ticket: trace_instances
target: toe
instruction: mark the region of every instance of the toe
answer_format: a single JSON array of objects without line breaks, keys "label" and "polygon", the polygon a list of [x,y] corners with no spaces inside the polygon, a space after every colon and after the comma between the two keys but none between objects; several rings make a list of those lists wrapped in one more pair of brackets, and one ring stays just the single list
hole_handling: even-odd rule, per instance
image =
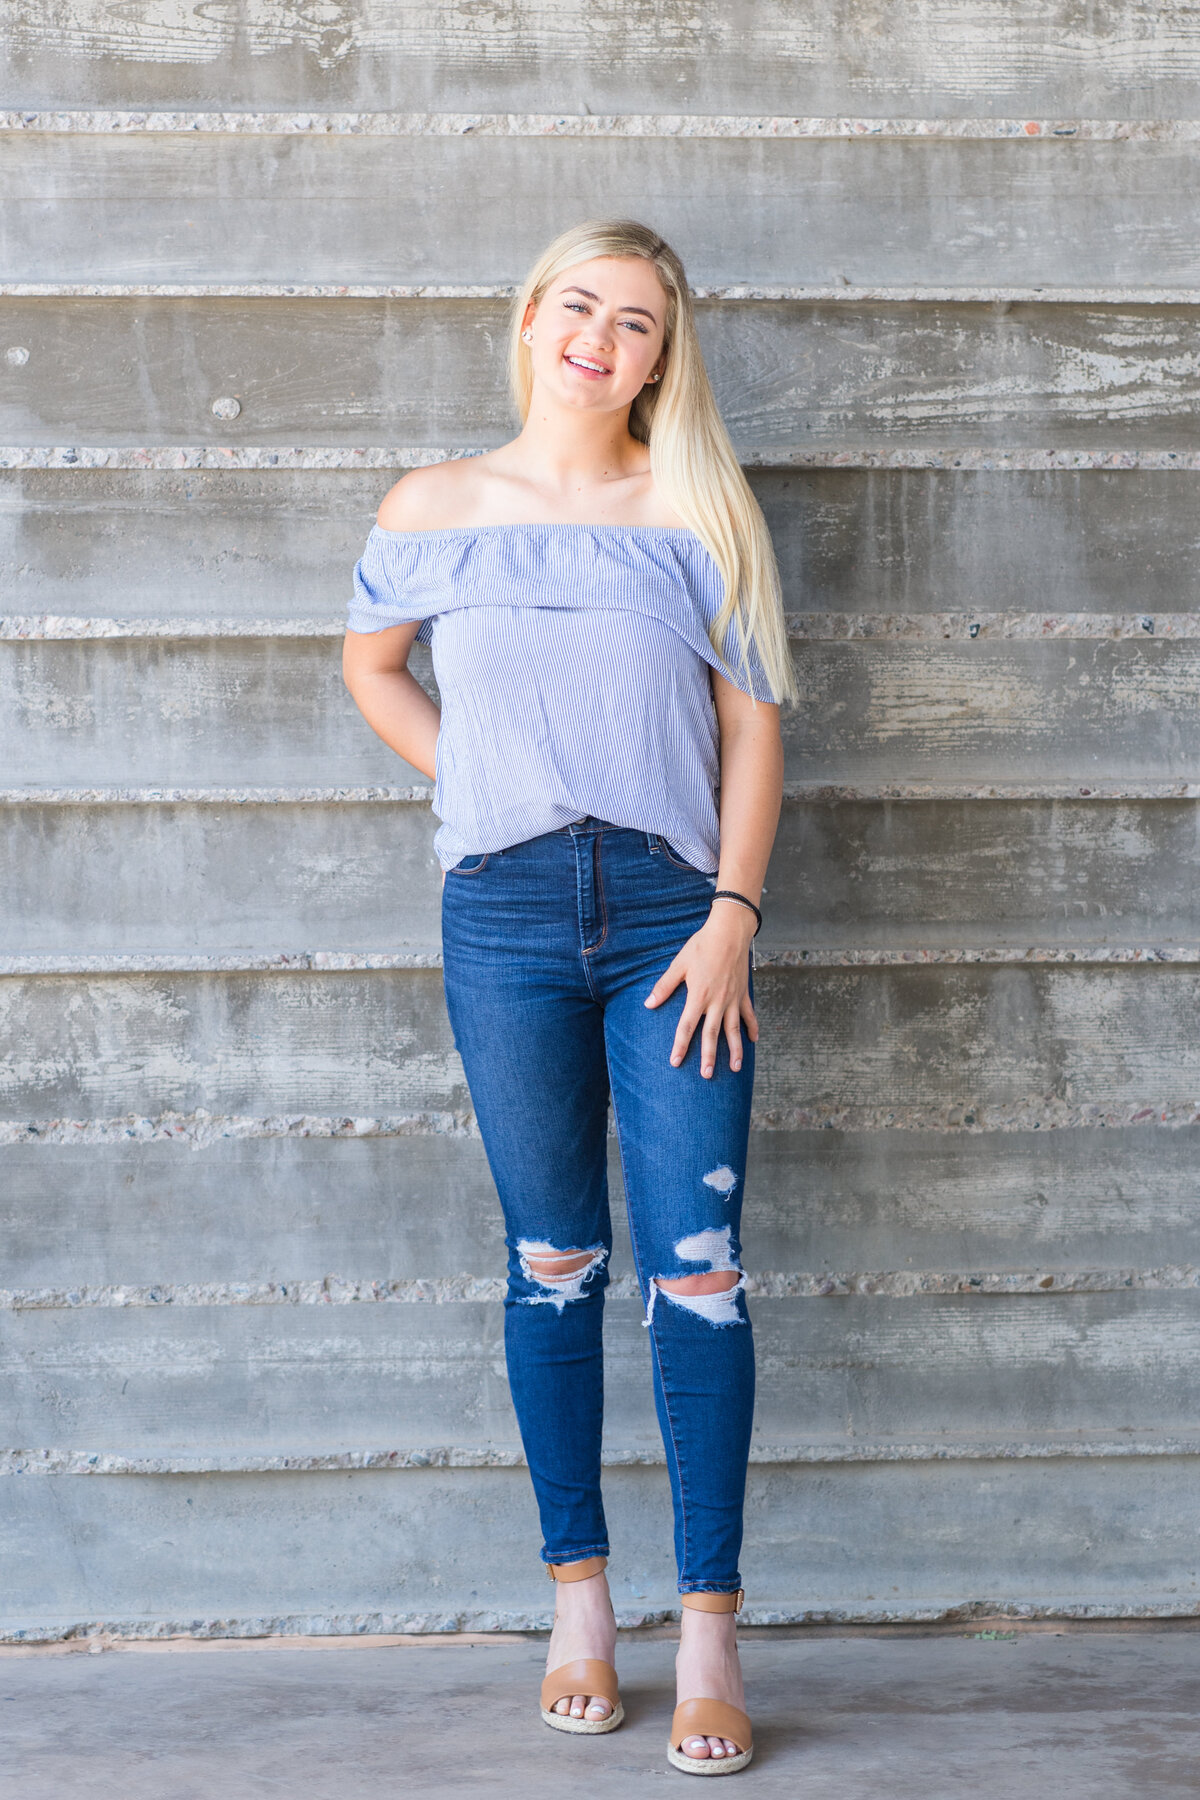
[{"label": "toe", "polygon": [[570,1707],[570,1717],[578,1719],[582,1719],[584,1715],[586,1703],[586,1697],[581,1695],[576,1695],[572,1697]]},{"label": "toe", "polygon": [[684,1740],[682,1747],[684,1754],[699,1759],[705,1758],[710,1755],[709,1741],[706,1737],[694,1736]]},{"label": "toe", "polygon": [[555,1702],[552,1710],[557,1714],[565,1716],[569,1714],[571,1707],[571,1701],[569,1697],[565,1697]]},{"label": "toe", "polygon": [[597,1721],[607,1718],[611,1712],[611,1704],[605,1699],[598,1697],[589,1701],[586,1710],[586,1716],[590,1719]]},{"label": "toe", "polygon": [[726,1753],[724,1740],[716,1737],[710,1737],[707,1739],[710,1754],[714,1759],[723,1757]]}]

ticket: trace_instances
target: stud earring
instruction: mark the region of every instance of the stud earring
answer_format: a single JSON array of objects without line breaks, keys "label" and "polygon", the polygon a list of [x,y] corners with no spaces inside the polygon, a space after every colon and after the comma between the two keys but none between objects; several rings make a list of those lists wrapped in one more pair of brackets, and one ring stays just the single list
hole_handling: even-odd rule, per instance
[{"label": "stud earring", "polygon": [[521,332],[522,341],[528,344],[532,344],[532,330],[528,328]]},{"label": "stud earring", "polygon": [[655,383],[659,381],[661,377],[660,373],[656,372],[650,374],[647,378],[648,382]]}]

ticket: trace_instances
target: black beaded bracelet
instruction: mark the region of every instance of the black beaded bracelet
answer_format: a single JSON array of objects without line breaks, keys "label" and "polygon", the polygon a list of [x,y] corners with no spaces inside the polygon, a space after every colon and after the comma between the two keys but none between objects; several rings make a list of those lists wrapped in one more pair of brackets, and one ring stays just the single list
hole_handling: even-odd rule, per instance
[{"label": "black beaded bracelet", "polygon": [[712,899],[726,899],[739,903],[753,912],[757,921],[756,929],[754,936],[758,935],[762,925],[762,914],[759,908],[747,897],[733,890],[718,890],[713,894]]}]

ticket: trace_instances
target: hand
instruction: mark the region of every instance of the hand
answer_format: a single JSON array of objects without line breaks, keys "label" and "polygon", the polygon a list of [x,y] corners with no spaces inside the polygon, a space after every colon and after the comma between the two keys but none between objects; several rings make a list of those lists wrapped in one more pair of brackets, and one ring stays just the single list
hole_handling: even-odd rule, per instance
[{"label": "hand", "polygon": [[705,924],[688,940],[652,989],[644,1005],[653,1009],[666,1001],[682,982],[686,982],[687,994],[669,1058],[673,1067],[681,1066],[698,1023],[703,1019],[700,1054],[702,1076],[708,1080],[714,1073],[720,1032],[723,1027],[734,1073],[743,1066],[742,1021],[751,1042],[758,1042],[758,1022],[749,994],[749,945],[755,929],[754,914],[736,903],[716,902]]}]

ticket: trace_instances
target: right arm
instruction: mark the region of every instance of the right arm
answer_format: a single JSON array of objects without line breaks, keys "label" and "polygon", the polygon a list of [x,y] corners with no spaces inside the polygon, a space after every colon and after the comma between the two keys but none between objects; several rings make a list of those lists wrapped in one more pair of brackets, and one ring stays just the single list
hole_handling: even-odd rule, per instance
[{"label": "right arm", "polygon": [[368,724],[398,755],[433,780],[441,712],[407,668],[408,657],[421,622],[415,621],[372,633],[346,632],[343,653],[343,674],[345,683]]},{"label": "right arm", "polygon": [[[429,777],[435,779],[435,755],[441,712],[407,668],[408,658],[420,624],[412,621],[373,633],[346,632],[343,653],[343,678],[368,725],[403,759]],[[378,509],[377,522],[384,530],[401,531],[420,529],[453,501],[455,465],[444,465],[410,472],[389,491]]]}]

